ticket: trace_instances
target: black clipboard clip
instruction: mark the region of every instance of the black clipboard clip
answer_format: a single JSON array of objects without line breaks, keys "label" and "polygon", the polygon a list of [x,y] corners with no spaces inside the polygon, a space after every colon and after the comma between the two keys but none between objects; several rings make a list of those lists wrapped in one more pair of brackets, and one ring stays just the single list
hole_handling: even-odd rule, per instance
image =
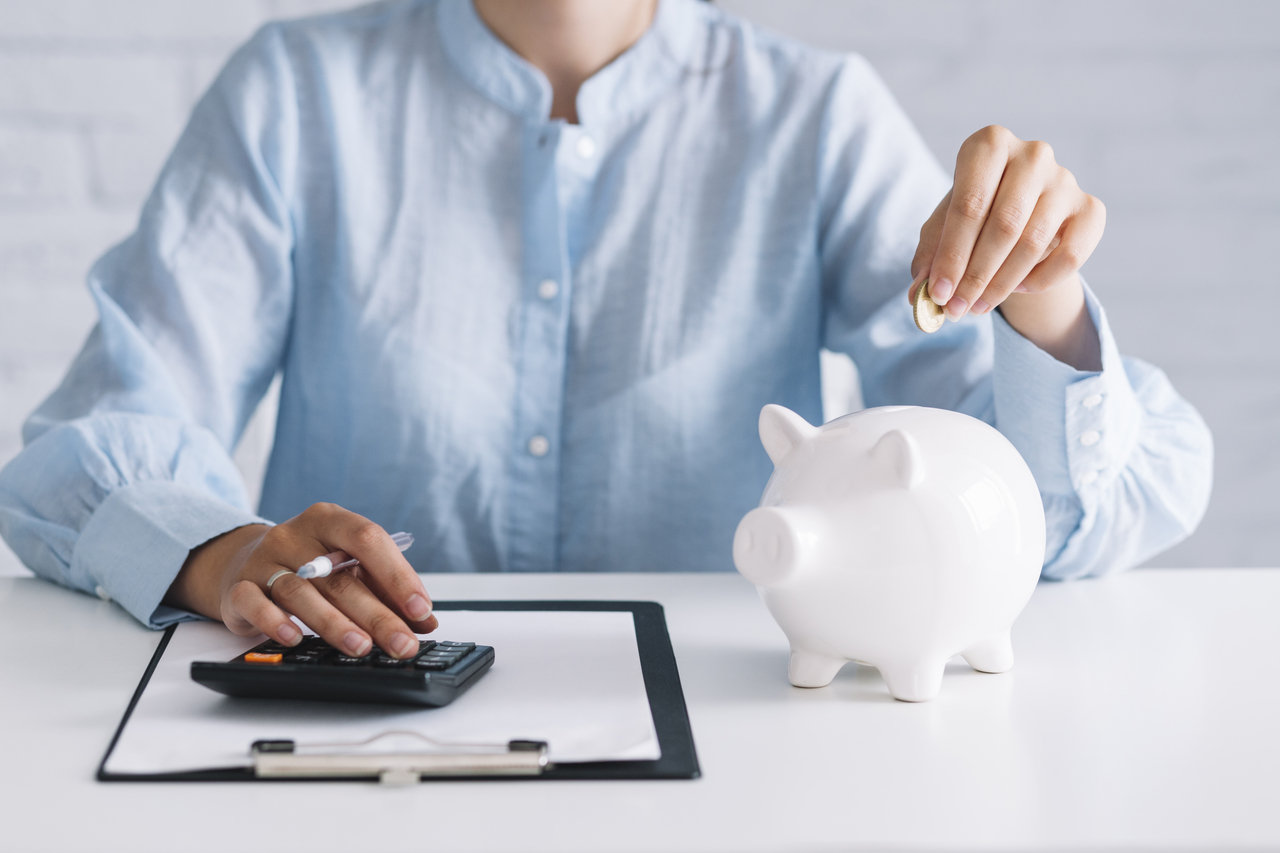
[{"label": "black clipboard clip", "polygon": [[[363,741],[347,743],[299,744],[292,740],[257,740],[251,746],[254,776],[261,779],[344,778],[376,778],[384,785],[408,785],[418,783],[423,777],[510,776],[538,776],[551,766],[547,759],[547,742],[514,739],[506,744],[445,744],[413,731],[388,731]],[[392,737],[410,737],[427,743],[433,749],[406,751],[368,751],[377,741]]]}]

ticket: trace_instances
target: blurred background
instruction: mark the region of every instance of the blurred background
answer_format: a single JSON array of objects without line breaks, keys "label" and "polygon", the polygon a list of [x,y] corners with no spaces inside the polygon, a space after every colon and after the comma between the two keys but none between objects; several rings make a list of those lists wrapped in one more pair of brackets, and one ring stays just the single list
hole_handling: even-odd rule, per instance
[{"label": "blurred background", "polygon": [[[1271,261],[1280,245],[1280,4],[1271,0],[1091,0],[720,0],[718,5],[764,26],[826,48],[863,53],[880,71],[943,164],[950,167],[962,139],[987,124],[1002,124],[1024,139],[1047,139],[1084,188],[1108,205],[1108,232],[1084,272],[1106,307],[1123,352],[1159,364],[1212,426],[1217,445],[1215,492],[1207,517],[1194,537],[1151,561],[1162,566],[1280,566],[1280,337],[1271,321]],[[143,199],[194,103],[231,51],[263,22],[352,5],[332,0],[0,0],[0,466],[19,451],[21,422],[57,382],[96,319],[82,281],[93,259],[131,230]],[[270,397],[236,454],[255,493],[273,428]],[[825,359],[829,415],[856,405],[856,378],[846,360]],[[0,575],[26,573],[13,554],[0,542]]]}]

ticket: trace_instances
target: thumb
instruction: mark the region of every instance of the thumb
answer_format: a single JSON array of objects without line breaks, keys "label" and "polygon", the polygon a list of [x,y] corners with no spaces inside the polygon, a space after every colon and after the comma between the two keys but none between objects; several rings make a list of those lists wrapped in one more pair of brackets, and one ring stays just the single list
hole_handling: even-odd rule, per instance
[{"label": "thumb", "polygon": [[908,292],[908,302],[914,302],[917,289],[929,275],[931,264],[940,242],[947,213],[953,193],[949,190],[921,228],[920,239],[911,263],[912,284]]}]

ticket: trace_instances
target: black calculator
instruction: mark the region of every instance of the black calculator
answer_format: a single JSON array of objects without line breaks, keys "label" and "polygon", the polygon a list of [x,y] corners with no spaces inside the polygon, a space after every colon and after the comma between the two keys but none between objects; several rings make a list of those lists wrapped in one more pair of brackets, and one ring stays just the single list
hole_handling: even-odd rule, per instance
[{"label": "black calculator", "polygon": [[312,635],[293,648],[269,640],[225,663],[195,661],[191,665],[191,678],[206,687],[230,696],[244,697],[397,704],[436,707],[449,704],[487,672],[494,662],[494,648],[470,643],[421,640],[417,655],[398,660],[376,648],[362,657],[349,656]]}]

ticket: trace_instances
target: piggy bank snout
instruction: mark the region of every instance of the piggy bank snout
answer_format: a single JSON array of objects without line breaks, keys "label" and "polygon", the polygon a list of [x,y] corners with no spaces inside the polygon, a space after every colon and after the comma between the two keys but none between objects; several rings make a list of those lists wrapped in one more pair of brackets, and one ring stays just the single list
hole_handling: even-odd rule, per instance
[{"label": "piggy bank snout", "polygon": [[811,525],[803,512],[793,508],[773,507],[760,507],[749,512],[739,524],[734,538],[733,551],[735,565],[746,578],[760,586],[775,584],[787,578],[801,566],[812,547],[815,538],[811,530]]}]

